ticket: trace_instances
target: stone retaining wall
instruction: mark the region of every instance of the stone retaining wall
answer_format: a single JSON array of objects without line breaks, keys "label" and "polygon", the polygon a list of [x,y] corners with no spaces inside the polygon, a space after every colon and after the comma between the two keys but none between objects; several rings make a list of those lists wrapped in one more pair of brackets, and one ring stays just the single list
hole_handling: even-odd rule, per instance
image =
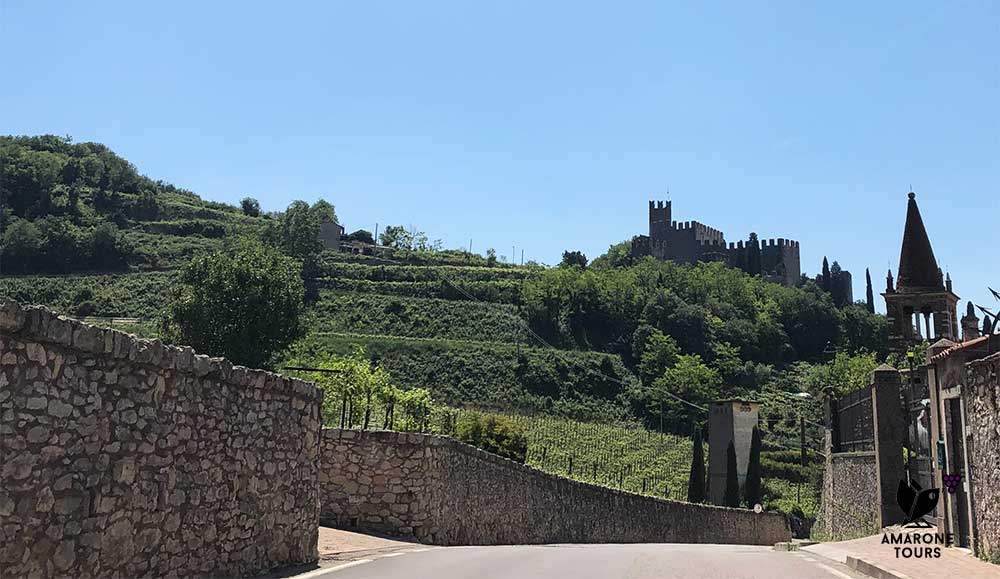
[{"label": "stone retaining wall", "polygon": [[784,515],[685,503],[638,495],[574,481],[542,472],[445,437],[391,432],[323,429],[320,468],[321,520],[333,525],[417,538],[421,542],[444,545],[664,542],[757,544],[768,545],[791,539]]},{"label": "stone retaining wall", "polygon": [[189,348],[171,347],[56,316],[45,308],[22,306],[0,298],[0,577],[250,576],[280,565],[315,561],[319,504],[317,482],[321,392],[308,383],[233,365],[223,359],[197,355]]},{"label": "stone retaining wall", "polygon": [[878,531],[879,489],[877,480],[876,458],[874,452],[858,452],[836,453],[829,452],[824,474],[820,523],[821,529],[827,538],[836,539],[858,537]]},{"label": "stone retaining wall", "polygon": [[976,529],[976,548],[982,555],[1000,559],[1000,427],[1000,353],[967,364],[969,384],[963,391],[968,431],[972,437],[968,459],[971,472],[970,485]]}]

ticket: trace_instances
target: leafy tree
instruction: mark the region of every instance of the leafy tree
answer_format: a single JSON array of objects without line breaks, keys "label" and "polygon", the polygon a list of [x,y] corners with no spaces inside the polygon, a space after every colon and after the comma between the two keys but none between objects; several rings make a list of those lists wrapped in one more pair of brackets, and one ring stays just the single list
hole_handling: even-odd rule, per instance
[{"label": "leafy tree", "polygon": [[663,375],[665,371],[676,364],[680,351],[675,340],[670,336],[664,334],[654,327],[646,339],[645,346],[641,354],[639,366],[639,374],[644,384],[650,384],[655,380]]},{"label": "leafy tree", "polygon": [[689,503],[702,503],[705,499],[706,482],[705,471],[704,451],[702,437],[700,428],[696,427],[694,432],[693,441],[693,449],[691,469],[689,479],[687,499]]},{"label": "leafy tree", "polygon": [[313,212],[307,203],[297,199],[289,206],[276,223],[272,224],[266,235],[267,240],[287,255],[305,261],[313,261],[322,248],[322,243],[319,239],[320,223],[317,213]]},{"label": "leafy tree", "polygon": [[588,261],[585,255],[579,251],[564,251],[562,255],[562,259],[560,263],[560,267],[575,267],[586,268]]},{"label": "leafy tree", "polygon": [[345,241],[362,243],[372,245],[375,243],[371,232],[362,229],[349,234],[350,235],[345,236]]},{"label": "leafy tree", "polygon": [[322,199],[318,199],[310,208],[310,211],[316,220],[320,223],[326,222],[339,223],[339,220],[335,212],[334,206]]},{"label": "leafy tree", "polygon": [[747,473],[744,485],[744,489],[745,503],[748,508],[752,508],[762,500],[762,481],[761,456],[762,444],[761,435],[759,429],[755,426],[752,432],[751,446],[749,455]]},{"label": "leafy tree", "polygon": [[718,397],[721,381],[717,371],[704,364],[699,355],[679,355],[674,367],[667,369],[661,377],[655,380],[651,388],[650,397],[655,406],[651,409],[656,413],[663,407],[667,424],[675,427],[686,423],[694,410],[670,395],[671,394],[703,407]]},{"label": "leafy tree", "polygon": [[4,233],[2,247],[0,247],[0,262],[4,273],[19,273],[31,270],[37,257],[41,252],[44,242],[41,232],[37,226],[30,221],[18,219],[8,226]]},{"label": "leafy tree", "polygon": [[246,197],[241,200],[241,210],[246,216],[256,217],[260,216],[261,208],[257,199],[250,197]]},{"label": "leafy tree", "polygon": [[876,368],[878,364],[874,353],[865,353],[853,355],[843,352],[837,352],[833,360],[829,362],[813,366],[807,371],[804,384],[810,393],[817,397],[823,393],[827,388],[833,388],[835,395],[842,395],[846,393],[868,387],[871,372]]},{"label": "leafy tree", "polygon": [[888,352],[888,325],[885,316],[872,315],[865,306],[858,304],[851,304],[844,307],[839,311],[843,333],[842,345],[847,352],[874,352],[879,359],[883,359]]},{"label": "leafy tree", "polygon": [[456,437],[462,441],[487,451],[518,462],[524,463],[527,455],[527,438],[523,429],[512,420],[492,414],[485,415],[477,412],[464,412],[459,416],[456,426]]},{"label": "leafy tree", "polygon": [[231,250],[198,255],[182,270],[176,290],[166,310],[163,325],[164,332],[180,343],[189,344],[200,352],[227,357],[235,363],[253,367],[266,367],[277,353],[289,346],[301,333],[304,289],[300,275],[301,264],[251,240],[242,240]]},{"label": "leafy tree", "polygon": [[738,508],[740,505],[740,489],[738,477],[737,457],[733,441],[730,441],[727,448],[726,479],[726,484],[724,496],[724,506]]},{"label": "leafy tree", "polygon": [[399,249],[411,249],[413,245],[413,235],[402,226],[393,226],[391,225],[386,227],[384,231],[379,236],[380,244],[387,247],[391,247]]},{"label": "leafy tree", "polygon": [[106,222],[97,226],[89,235],[89,260],[94,269],[113,270],[124,269],[134,252],[133,246],[113,223]]}]

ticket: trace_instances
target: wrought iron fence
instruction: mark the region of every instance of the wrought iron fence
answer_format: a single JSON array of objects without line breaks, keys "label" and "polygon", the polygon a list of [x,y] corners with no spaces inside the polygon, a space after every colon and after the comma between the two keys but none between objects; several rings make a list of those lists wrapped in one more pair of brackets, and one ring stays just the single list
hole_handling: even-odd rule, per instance
[{"label": "wrought iron fence", "polygon": [[833,452],[874,451],[874,428],[872,406],[871,389],[865,388],[847,394],[842,397],[831,402],[831,411],[833,422]]}]

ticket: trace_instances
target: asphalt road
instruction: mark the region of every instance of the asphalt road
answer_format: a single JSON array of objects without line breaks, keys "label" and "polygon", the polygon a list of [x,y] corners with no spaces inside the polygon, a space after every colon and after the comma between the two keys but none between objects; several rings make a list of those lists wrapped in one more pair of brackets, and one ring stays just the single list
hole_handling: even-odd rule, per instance
[{"label": "asphalt road", "polygon": [[840,564],[803,552],[777,552],[768,547],[722,545],[653,544],[625,545],[563,545],[419,548],[378,555],[297,576],[301,579],[532,579],[540,578],[609,579],[855,579],[862,577]]}]

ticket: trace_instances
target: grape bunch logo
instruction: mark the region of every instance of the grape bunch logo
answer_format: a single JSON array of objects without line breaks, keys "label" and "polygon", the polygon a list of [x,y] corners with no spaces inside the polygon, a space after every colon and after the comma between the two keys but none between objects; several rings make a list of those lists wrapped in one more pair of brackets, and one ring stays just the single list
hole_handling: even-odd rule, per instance
[{"label": "grape bunch logo", "polygon": [[955,493],[962,479],[961,475],[953,474],[944,474],[943,477],[943,481],[950,494],[951,493]]}]

